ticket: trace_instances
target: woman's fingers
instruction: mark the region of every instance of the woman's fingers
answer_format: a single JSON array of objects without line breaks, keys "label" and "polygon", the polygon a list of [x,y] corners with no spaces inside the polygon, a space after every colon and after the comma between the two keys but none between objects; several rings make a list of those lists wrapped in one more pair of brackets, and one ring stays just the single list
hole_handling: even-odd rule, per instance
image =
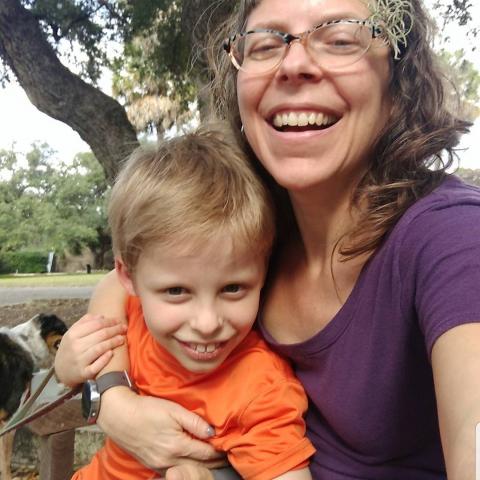
[{"label": "woman's fingers", "polygon": [[215,450],[213,446],[202,440],[198,440],[185,435],[185,439],[181,447],[183,452],[182,457],[186,457],[201,462],[208,462],[208,466],[213,468],[215,466],[223,466],[225,463],[225,457],[223,453]]},{"label": "woman's fingers", "polygon": [[[215,431],[213,427],[207,423],[204,419],[179,405],[173,404],[178,408],[173,408],[171,414],[172,416],[182,429],[186,431],[195,437],[202,439],[207,439],[215,435]],[[189,451],[186,456],[191,456]],[[204,461],[204,458],[200,459]]]},{"label": "woman's fingers", "polygon": [[[154,469],[165,469],[184,462],[191,463],[197,463],[207,461],[218,461],[222,456],[209,443],[191,437],[197,434],[205,438],[212,432],[207,422],[175,403],[160,399],[146,396],[137,396],[132,392],[125,389],[109,389],[102,397],[102,406],[98,421],[100,426],[114,441],[148,467]],[[118,422],[119,415],[127,418],[126,422]],[[188,434],[184,429],[188,426]],[[140,430],[142,435],[137,435]]]}]

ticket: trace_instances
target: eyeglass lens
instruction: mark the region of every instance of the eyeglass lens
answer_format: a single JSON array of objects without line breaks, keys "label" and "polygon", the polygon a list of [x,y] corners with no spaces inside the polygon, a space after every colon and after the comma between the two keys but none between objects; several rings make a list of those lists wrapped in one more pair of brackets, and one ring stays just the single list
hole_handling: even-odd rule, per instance
[{"label": "eyeglass lens", "polygon": [[[351,65],[363,56],[370,46],[372,41],[372,31],[370,26],[356,23],[337,23],[323,26],[310,32],[306,37],[301,39],[313,59],[322,67],[335,69]],[[232,53],[238,66],[246,72],[257,73],[267,72],[279,66],[286,54],[289,47],[283,36],[279,33],[263,32],[250,32],[237,38],[232,46]]]}]

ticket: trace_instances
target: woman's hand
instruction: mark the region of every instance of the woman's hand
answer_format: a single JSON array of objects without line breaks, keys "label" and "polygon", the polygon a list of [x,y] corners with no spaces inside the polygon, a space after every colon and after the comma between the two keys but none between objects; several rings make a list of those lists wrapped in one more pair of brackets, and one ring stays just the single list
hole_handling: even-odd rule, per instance
[{"label": "woman's hand", "polygon": [[[213,428],[197,415],[172,402],[152,397],[142,396],[137,395],[126,387],[116,387],[108,390],[102,395],[98,424],[112,440],[146,466],[160,472],[172,466],[183,464],[201,465],[211,468],[225,465],[224,455],[218,452],[208,443],[204,441],[214,434]],[[181,468],[180,471],[173,470],[173,476],[185,473]],[[209,477],[205,477],[203,472],[201,477],[191,477],[200,479]]]},{"label": "woman's hand", "polygon": [[62,338],[55,360],[55,371],[59,380],[66,385],[73,386],[95,377],[107,364],[113,356],[113,349],[124,343],[127,326],[113,319],[107,319],[100,315],[86,314],[71,327]]}]

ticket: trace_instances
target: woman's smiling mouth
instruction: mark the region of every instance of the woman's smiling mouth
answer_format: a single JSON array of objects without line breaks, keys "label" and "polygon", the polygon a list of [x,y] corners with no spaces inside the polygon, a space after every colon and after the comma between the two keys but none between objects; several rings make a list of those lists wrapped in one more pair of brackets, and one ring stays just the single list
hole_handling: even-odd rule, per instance
[{"label": "woman's smiling mouth", "polygon": [[307,111],[303,112],[293,111],[288,112],[280,112],[273,115],[271,122],[275,129],[281,131],[299,131],[325,129],[335,124],[340,119],[333,115],[326,114],[319,112],[315,112]]}]

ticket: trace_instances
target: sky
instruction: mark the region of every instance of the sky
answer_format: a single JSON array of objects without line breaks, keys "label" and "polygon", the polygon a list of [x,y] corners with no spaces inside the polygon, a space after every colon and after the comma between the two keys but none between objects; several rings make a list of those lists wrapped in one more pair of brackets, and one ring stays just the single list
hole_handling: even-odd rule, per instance
[{"label": "sky", "polygon": [[[24,153],[28,151],[33,142],[48,143],[57,153],[58,160],[69,162],[76,153],[90,150],[88,146],[75,131],[61,122],[57,121],[37,110],[29,101],[23,90],[17,85],[13,83],[0,90],[0,149],[13,149],[18,152]],[[460,167],[480,169],[480,116],[475,121],[470,134],[463,137],[460,146]],[[457,28],[452,28],[447,32],[451,40],[448,46],[452,51],[463,47],[470,52],[472,43],[467,42],[465,32]],[[473,19],[473,25],[480,26],[480,2],[476,0],[472,7]],[[475,51],[471,52],[468,57],[480,72],[480,48]],[[109,94],[108,76],[102,83],[104,91]],[[431,5],[434,0],[426,0],[426,5]]]}]

